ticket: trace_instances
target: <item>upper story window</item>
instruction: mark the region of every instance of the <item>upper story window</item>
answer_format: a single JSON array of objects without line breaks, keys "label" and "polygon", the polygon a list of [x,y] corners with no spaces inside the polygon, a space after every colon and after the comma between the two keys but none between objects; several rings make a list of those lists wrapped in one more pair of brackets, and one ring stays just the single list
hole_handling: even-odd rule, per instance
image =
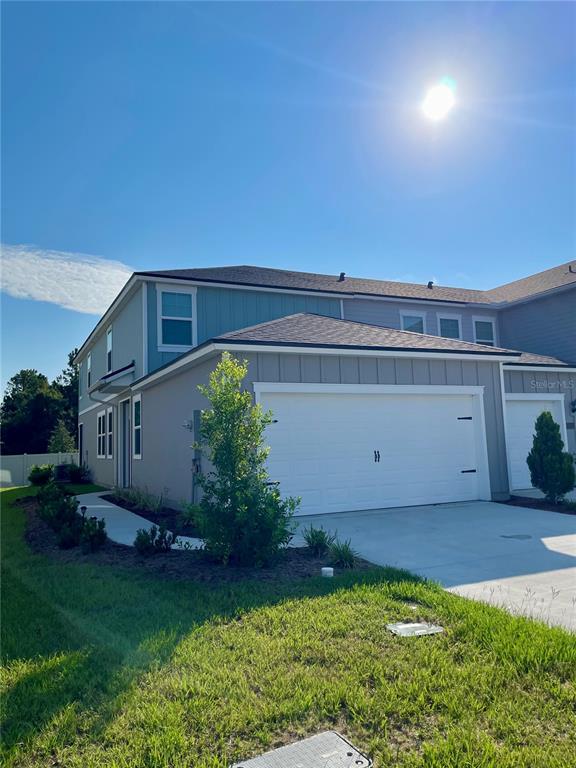
[{"label": "upper story window", "polygon": [[158,288],[158,331],[159,347],[167,351],[180,351],[195,346],[194,307],[194,301],[195,291],[190,289],[166,289]]},{"label": "upper story window", "polygon": [[474,318],[474,338],[476,343],[488,346],[495,346],[495,327],[494,320],[490,318]]},{"label": "upper story window", "polygon": [[419,333],[425,333],[425,314],[417,312],[401,312],[401,330]]},{"label": "upper story window", "polygon": [[108,327],[106,334],[106,368],[107,372],[112,371],[112,348],[113,340],[112,331],[112,327]]},{"label": "upper story window", "polygon": [[462,337],[461,330],[461,320],[459,315],[444,315],[442,316],[438,316],[439,335],[446,338],[459,339]]},{"label": "upper story window", "polygon": [[87,358],[86,368],[87,372],[87,388],[89,389],[91,385],[91,353],[88,353]]}]

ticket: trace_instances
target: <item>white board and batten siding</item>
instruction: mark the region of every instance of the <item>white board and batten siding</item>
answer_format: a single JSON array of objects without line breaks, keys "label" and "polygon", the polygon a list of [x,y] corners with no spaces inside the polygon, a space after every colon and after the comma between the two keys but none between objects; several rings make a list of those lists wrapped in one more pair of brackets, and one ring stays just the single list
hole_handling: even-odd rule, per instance
[{"label": "white board and batten siding", "polygon": [[549,411],[560,426],[561,435],[566,448],[567,442],[566,420],[564,413],[564,394],[518,394],[505,394],[506,408],[506,430],[510,483],[511,491],[528,489],[532,487],[530,475],[526,459],[532,447],[536,420],[544,411]]},{"label": "white board and batten siding", "polygon": [[266,436],[270,449],[268,467],[271,479],[278,482],[282,495],[300,496],[299,514],[306,515],[484,499],[491,499],[482,395],[483,387],[451,386],[420,386],[273,384],[255,382],[254,387],[257,400],[274,414],[275,423],[268,427]]}]

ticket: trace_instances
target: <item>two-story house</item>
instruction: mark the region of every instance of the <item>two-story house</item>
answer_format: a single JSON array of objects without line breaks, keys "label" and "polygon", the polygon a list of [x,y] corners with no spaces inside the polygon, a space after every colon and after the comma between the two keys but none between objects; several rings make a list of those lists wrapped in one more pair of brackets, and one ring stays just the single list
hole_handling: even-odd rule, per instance
[{"label": "two-story house", "polygon": [[576,409],[576,264],[566,264],[488,291],[365,279],[244,266],[134,273],[80,349],[79,444],[81,458],[99,484],[144,487],[176,503],[192,498],[198,461],[191,447],[205,400],[198,390],[226,349],[249,362],[248,386],[255,399],[274,412],[275,422],[268,429],[270,473],[284,493],[302,497],[301,514],[481,499],[505,499],[511,491],[531,485],[526,463],[536,417],[545,409],[553,412],[569,450],[576,452],[574,413]]}]

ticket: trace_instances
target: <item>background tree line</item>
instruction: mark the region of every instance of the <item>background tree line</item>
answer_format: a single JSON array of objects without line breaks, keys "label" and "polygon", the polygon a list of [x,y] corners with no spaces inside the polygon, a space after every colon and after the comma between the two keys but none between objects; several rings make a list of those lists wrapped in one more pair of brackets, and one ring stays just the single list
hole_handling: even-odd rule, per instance
[{"label": "background tree line", "polygon": [[78,349],[74,349],[68,356],[68,363],[60,375],[50,382],[46,376],[33,369],[23,369],[17,373],[8,381],[0,407],[2,453],[7,454],[62,452],[75,450],[76,442],[78,411],[78,366],[72,364]]}]

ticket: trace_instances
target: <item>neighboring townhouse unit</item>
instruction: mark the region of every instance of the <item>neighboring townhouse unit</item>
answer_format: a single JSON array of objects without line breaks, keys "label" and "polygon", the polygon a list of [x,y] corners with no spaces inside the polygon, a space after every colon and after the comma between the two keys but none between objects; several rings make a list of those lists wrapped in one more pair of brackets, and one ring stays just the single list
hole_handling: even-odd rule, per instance
[{"label": "neighboring townhouse unit", "polygon": [[82,461],[92,469],[95,481],[108,485],[145,487],[177,504],[192,499],[199,460],[191,448],[206,401],[198,390],[226,349],[249,361],[248,383],[256,399],[275,412],[275,423],[268,428],[269,471],[284,493],[302,497],[302,514],[479,499],[504,499],[513,490],[531,486],[526,460],[537,415],[549,409],[558,421],[567,448],[576,454],[576,264],[566,264],[488,291],[363,279],[244,266],[135,273],[80,349],[79,449]]}]

